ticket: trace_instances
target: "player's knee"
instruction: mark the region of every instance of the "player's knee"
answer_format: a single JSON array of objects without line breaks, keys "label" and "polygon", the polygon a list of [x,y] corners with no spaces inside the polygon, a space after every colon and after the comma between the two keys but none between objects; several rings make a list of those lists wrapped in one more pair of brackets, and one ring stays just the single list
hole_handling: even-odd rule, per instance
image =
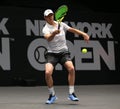
[{"label": "player's knee", "polygon": [[70,66],[72,67],[69,67],[68,71],[69,69],[69,72],[74,73],[75,71],[74,66]]},{"label": "player's knee", "polygon": [[45,73],[46,77],[48,77],[52,75],[52,71],[48,71],[48,69]]}]

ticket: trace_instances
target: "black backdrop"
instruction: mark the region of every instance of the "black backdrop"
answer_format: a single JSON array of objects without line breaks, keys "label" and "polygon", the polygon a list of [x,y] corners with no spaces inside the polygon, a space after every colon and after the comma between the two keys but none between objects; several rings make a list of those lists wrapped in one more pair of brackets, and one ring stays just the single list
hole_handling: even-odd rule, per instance
[{"label": "black backdrop", "polygon": [[[50,5],[53,7],[47,6],[39,7],[35,8],[31,7],[9,6],[1,6],[0,9],[0,86],[21,85],[45,85],[44,74],[44,49],[46,46],[41,31],[41,29],[44,23],[43,14],[45,8],[51,8],[55,11],[56,7],[61,4],[57,4],[57,6]],[[67,39],[70,45],[72,53],[73,58],[73,62],[76,68],[76,84],[120,84],[119,74],[120,70],[119,68],[120,64],[120,57],[119,59],[120,51],[120,35],[119,28],[120,20],[119,22],[120,16],[119,12],[114,13],[106,12],[95,12],[90,9],[80,7],[73,5],[67,5],[70,6],[69,11],[64,21],[70,25],[70,26],[74,26],[86,32],[91,36],[89,45],[84,44],[83,39],[80,38],[72,34],[67,33]],[[65,69],[58,65],[56,69],[53,74],[56,85],[63,85],[67,84],[67,73]],[[79,48],[80,50],[83,46],[88,47],[89,53],[86,55],[81,54]],[[37,52],[35,50],[42,46],[42,49],[40,48],[41,51]],[[84,65],[82,59],[87,61]],[[41,60],[37,59],[40,54]],[[99,57],[95,61],[95,57]],[[104,51],[99,51],[100,48]],[[98,47],[98,53],[96,48]],[[80,60],[79,57],[83,57]],[[97,31],[100,30],[100,32]]]}]

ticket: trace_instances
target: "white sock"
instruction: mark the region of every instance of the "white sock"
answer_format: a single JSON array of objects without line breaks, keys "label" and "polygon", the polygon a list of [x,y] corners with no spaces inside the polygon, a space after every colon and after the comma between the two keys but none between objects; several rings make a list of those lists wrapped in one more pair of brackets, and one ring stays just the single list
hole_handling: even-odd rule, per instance
[{"label": "white sock", "polygon": [[49,94],[55,95],[54,87],[50,87],[52,88],[48,88]]},{"label": "white sock", "polygon": [[74,86],[69,86],[69,94],[75,93],[74,92]]}]

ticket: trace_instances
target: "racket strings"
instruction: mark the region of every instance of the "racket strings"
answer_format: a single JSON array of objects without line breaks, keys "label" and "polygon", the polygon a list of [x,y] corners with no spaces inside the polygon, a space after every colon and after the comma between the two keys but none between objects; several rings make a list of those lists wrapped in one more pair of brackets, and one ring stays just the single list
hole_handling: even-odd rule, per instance
[{"label": "racket strings", "polygon": [[66,5],[62,5],[62,6],[58,8],[55,14],[55,16],[56,20],[60,20],[63,19],[66,14],[67,14],[68,8]]}]

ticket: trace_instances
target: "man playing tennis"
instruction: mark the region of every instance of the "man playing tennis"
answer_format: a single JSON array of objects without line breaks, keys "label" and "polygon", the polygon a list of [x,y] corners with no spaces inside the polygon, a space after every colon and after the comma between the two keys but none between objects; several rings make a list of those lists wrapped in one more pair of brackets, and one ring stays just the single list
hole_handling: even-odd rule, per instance
[{"label": "man playing tennis", "polygon": [[48,87],[49,93],[49,97],[47,101],[46,100],[46,104],[50,104],[55,103],[53,102],[57,99],[57,95],[56,97],[55,92],[53,84],[53,80],[52,76],[54,68],[57,63],[59,63],[65,67],[67,69],[68,73],[68,78],[69,90],[68,99],[74,101],[78,101],[80,100],[76,97],[75,92],[74,86],[75,80],[75,69],[70,57],[70,53],[66,44],[66,39],[65,32],[68,31],[81,36],[82,35],[85,41],[87,41],[89,40],[89,36],[85,33],[77,29],[73,28],[69,26],[63,22],[61,22],[59,31],[58,29],[58,25],[57,21],[54,20],[54,14],[52,10],[50,9],[48,9],[44,11],[44,17],[46,22],[45,27],[44,25],[42,32],[43,30],[44,38],[47,40],[48,44],[48,50],[45,56],[46,57],[45,72],[45,77],[46,83]]}]

